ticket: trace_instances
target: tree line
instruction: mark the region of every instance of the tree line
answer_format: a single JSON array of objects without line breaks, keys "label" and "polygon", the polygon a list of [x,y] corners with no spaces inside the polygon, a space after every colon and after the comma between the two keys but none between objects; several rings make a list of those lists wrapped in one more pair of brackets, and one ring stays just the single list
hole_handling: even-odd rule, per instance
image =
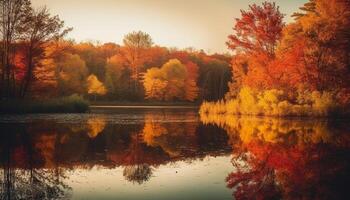
[{"label": "tree line", "polygon": [[122,44],[111,43],[85,42],[78,43],[63,38],[72,28],[65,28],[64,23],[58,16],[52,16],[46,8],[34,9],[28,0],[3,0],[1,4],[0,31],[1,35],[0,92],[2,99],[21,98],[36,98],[66,96],[77,94],[95,99],[106,100],[130,100],[141,101],[146,100],[169,101],[216,101],[221,99],[226,102],[230,102],[230,112],[240,114],[260,114],[267,111],[272,115],[288,112],[292,114],[303,112],[310,113],[315,107],[321,115],[336,107],[348,105],[350,101],[350,66],[349,62],[350,38],[350,1],[336,0],[310,0],[292,16],[296,19],[287,25],[284,21],[284,15],[274,2],[264,2],[260,5],[254,4],[241,11],[241,17],[235,20],[232,34],[228,36],[227,46],[232,51],[232,55],[215,54],[209,55],[204,52],[191,49],[182,50],[155,45],[150,35],[141,31],[135,31],[125,35]]},{"label": "tree line", "polygon": [[[227,83],[231,80],[232,75],[229,63],[231,58],[230,56],[217,54],[209,55],[202,51],[173,49],[154,45],[151,38],[148,34],[141,31],[136,31],[126,35],[123,44],[107,43],[102,44],[90,42],[77,43],[70,41],[62,40],[47,48],[48,54],[56,52],[54,57],[46,60],[47,65],[44,69],[46,76],[50,70],[52,75],[50,82],[50,91],[54,92],[53,96],[65,96],[73,94],[78,94],[102,100],[135,101],[153,100],[162,101],[191,101],[216,100],[223,98],[228,89]],[[47,78],[45,83],[40,80],[32,88],[33,95],[39,90],[45,90],[49,84]],[[43,73],[38,72],[38,77]]]},{"label": "tree line", "polygon": [[45,98],[51,98],[76,94],[95,99],[108,100],[133,100],[138,101],[149,100],[172,101],[190,101],[217,100],[223,97],[228,90],[227,82],[232,78],[229,62],[232,58],[228,55],[217,54],[209,55],[202,51],[197,51],[189,48],[184,50],[162,47],[154,44],[150,35],[141,31],[136,31],[126,34],[121,45],[114,43],[84,42],[78,43],[74,41],[65,39],[66,34],[73,28],[66,28],[63,21],[57,16],[52,16],[47,8],[35,9],[31,4],[30,0],[4,0],[0,2],[1,6],[0,33],[1,33],[0,94],[2,99]]},{"label": "tree line", "polygon": [[28,0],[2,0],[0,3],[0,29],[1,43],[0,54],[1,58],[0,65],[0,71],[1,75],[0,82],[0,86],[1,96],[6,98],[23,97],[28,93],[30,86],[34,80],[36,71],[42,64],[43,59],[46,57],[44,50],[50,43],[63,37],[72,29],[68,28],[64,28],[64,22],[60,20],[58,16],[52,16],[46,7],[35,9],[31,6],[31,2]]},{"label": "tree line", "polygon": [[236,19],[232,34],[228,36],[227,46],[234,53],[231,63],[233,74],[232,80],[229,84],[229,91],[223,100],[215,103],[204,104],[202,111],[206,113],[218,114],[263,115],[284,116],[288,115],[297,116],[322,116],[346,112],[350,113],[350,55],[350,2],[342,0],[309,0],[299,11],[293,14],[295,20],[287,25],[283,20],[285,15],[281,13],[278,6],[272,2],[264,2],[260,5],[254,4],[250,6],[248,10],[241,10],[241,17]]},{"label": "tree line", "polygon": [[310,0],[305,5],[300,8],[300,11],[293,14],[294,22],[287,24],[282,21],[285,15],[280,12],[279,8],[275,3],[265,2],[261,5],[252,4],[247,11],[242,11],[241,18],[237,19],[232,33],[228,38],[227,47],[236,53],[232,61],[232,67],[234,71],[234,88],[238,89],[242,86],[247,86],[261,90],[270,89],[282,89],[290,93],[292,93],[298,89],[308,90],[312,91],[316,90],[321,91],[333,90],[339,92],[342,90],[349,90],[349,71],[350,27],[350,5],[349,1],[337,0],[325,1],[327,0]]}]

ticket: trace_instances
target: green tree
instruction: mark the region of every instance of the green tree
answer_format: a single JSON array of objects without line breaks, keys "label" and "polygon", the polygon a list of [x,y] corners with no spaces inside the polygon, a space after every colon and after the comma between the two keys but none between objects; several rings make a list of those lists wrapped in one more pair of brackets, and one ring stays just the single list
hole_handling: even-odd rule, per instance
[{"label": "green tree", "polygon": [[118,98],[120,99],[124,97],[125,99],[128,92],[130,79],[129,81],[129,74],[128,70],[126,66],[125,60],[122,56],[118,54],[119,55],[114,55],[114,56],[107,60],[106,71],[105,80],[105,84],[107,88],[109,95],[113,97]]},{"label": "green tree", "polygon": [[201,99],[209,101],[213,101],[217,100],[222,99],[228,90],[228,83],[231,79],[232,74],[231,72],[229,63],[226,62],[221,60],[211,58],[207,60],[201,64],[200,73],[198,84],[202,91],[201,92]]},{"label": "green tree", "polygon": [[86,86],[85,82],[88,74],[88,70],[86,67],[85,61],[82,60],[79,56],[80,55],[66,53],[60,60],[60,61],[56,63],[57,67],[56,70],[56,74],[58,81],[58,85],[59,93],[62,95],[69,95],[75,93],[83,94],[86,90],[85,91]]},{"label": "green tree", "polygon": [[104,80],[105,73],[106,59],[105,55],[106,51],[101,50],[98,46],[90,42],[86,42],[84,43],[80,43],[74,46],[75,47],[75,51],[74,53],[79,55],[85,62],[89,72],[95,74],[100,80]]}]

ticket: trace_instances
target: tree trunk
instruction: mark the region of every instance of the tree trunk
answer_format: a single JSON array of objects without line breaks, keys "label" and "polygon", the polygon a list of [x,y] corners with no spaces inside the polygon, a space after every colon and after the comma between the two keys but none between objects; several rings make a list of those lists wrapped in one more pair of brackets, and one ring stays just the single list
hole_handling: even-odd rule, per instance
[{"label": "tree trunk", "polygon": [[23,98],[25,97],[28,91],[29,85],[30,85],[33,73],[33,56],[32,54],[33,50],[32,46],[34,46],[31,44],[28,50],[28,56],[27,71],[24,79],[22,83],[22,89],[21,87],[20,97]]}]

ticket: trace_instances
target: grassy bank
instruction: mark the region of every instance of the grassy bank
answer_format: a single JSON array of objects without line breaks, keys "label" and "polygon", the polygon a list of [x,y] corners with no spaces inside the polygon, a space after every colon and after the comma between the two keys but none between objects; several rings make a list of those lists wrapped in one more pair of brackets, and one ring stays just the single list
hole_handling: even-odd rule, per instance
[{"label": "grassy bank", "polygon": [[63,97],[55,99],[45,100],[40,101],[38,100],[10,100],[0,101],[0,114],[15,114],[38,113],[81,113],[85,112],[89,110],[89,102],[82,97],[77,95],[73,95],[68,97]]}]

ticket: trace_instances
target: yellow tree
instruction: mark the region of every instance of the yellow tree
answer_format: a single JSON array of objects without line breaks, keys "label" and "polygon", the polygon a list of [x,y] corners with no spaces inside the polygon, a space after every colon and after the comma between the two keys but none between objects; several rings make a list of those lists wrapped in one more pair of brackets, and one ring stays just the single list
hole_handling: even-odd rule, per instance
[{"label": "yellow tree", "polygon": [[143,81],[144,86],[146,99],[151,99],[164,100],[165,94],[165,89],[167,86],[167,82],[164,77],[164,74],[161,69],[157,68],[152,68],[148,70],[144,77],[144,83]]},{"label": "yellow tree", "polygon": [[137,32],[135,31],[128,34],[124,37],[123,41],[125,48],[123,49],[124,55],[132,71],[132,78],[134,81],[134,92],[136,93],[138,92],[139,82],[140,68],[143,67],[144,61],[145,63],[146,51],[144,51],[150,48],[151,48],[152,44],[153,44],[152,39],[149,34],[139,31]]},{"label": "yellow tree", "polygon": [[168,101],[177,99],[178,100],[187,100],[192,101],[196,99],[198,95],[198,88],[196,84],[197,72],[197,66],[194,64],[189,64],[186,66],[176,59],[171,59],[160,68],[151,68],[145,73],[143,82],[145,91],[146,98],[149,99],[164,100]]},{"label": "yellow tree", "polygon": [[165,96],[165,100],[170,101],[168,100],[180,99],[180,100],[184,99],[185,83],[186,78],[188,73],[186,68],[179,60],[175,59],[172,59],[163,65],[161,69],[164,73],[165,78],[168,82],[166,89]]},{"label": "yellow tree", "polygon": [[93,94],[96,101],[96,96],[99,95],[104,95],[108,92],[107,91],[103,83],[99,81],[97,77],[95,75],[92,74],[87,78],[87,82],[88,94]]}]

